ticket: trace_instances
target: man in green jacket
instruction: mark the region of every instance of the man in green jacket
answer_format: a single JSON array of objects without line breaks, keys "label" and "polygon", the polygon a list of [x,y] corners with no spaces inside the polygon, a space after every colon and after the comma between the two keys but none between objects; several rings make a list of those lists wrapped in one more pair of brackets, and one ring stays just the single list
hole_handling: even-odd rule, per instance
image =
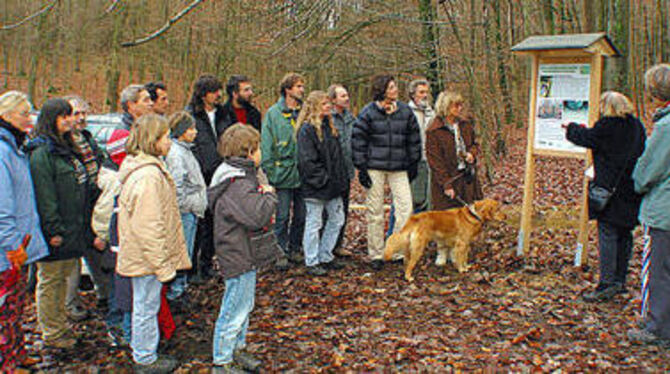
[{"label": "man in green jacket", "polygon": [[[305,211],[304,200],[300,190],[300,182],[297,163],[297,145],[295,135],[295,128],[304,92],[305,79],[302,75],[295,73],[287,73],[281,81],[279,89],[281,96],[277,102],[269,108],[262,123],[261,142],[262,161],[261,165],[267,176],[270,184],[277,190],[278,200],[275,226],[274,230],[279,244],[289,259],[293,262],[298,263],[302,261],[300,254],[300,246],[302,241],[305,218]],[[277,264],[278,268],[286,269],[288,265],[284,257]],[[289,218],[291,221],[289,230]]]}]

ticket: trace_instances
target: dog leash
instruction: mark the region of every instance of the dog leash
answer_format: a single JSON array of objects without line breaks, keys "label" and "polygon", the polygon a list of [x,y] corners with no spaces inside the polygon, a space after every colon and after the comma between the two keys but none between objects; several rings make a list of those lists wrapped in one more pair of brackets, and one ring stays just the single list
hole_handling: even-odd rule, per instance
[{"label": "dog leash", "polygon": [[479,222],[483,222],[483,219],[479,216],[474,208],[474,205],[470,204],[468,204],[461,198],[456,194],[454,194],[454,199],[465,206],[468,210]]}]

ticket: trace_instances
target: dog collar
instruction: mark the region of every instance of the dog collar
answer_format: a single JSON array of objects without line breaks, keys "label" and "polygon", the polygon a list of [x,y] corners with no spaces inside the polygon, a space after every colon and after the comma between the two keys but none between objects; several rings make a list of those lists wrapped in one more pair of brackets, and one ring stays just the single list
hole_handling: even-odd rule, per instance
[{"label": "dog collar", "polygon": [[483,222],[483,220],[477,213],[475,209],[473,204],[468,204],[457,195],[454,196],[457,201],[465,206],[470,214],[479,222]]}]

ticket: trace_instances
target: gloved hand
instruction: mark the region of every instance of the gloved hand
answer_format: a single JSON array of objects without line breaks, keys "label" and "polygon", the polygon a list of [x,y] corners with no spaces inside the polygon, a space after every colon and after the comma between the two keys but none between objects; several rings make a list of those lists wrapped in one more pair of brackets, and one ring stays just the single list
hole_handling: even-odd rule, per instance
[{"label": "gloved hand", "polygon": [[359,169],[358,178],[360,183],[364,188],[369,189],[370,189],[372,185],[372,181],[367,170],[368,169]]},{"label": "gloved hand", "polygon": [[414,180],[418,174],[418,165],[419,164],[415,163],[409,166],[407,171],[409,180],[410,182]]},{"label": "gloved hand", "polygon": [[14,250],[7,251],[7,258],[13,268],[20,269],[27,259],[27,255],[23,246],[20,246],[18,249]]}]

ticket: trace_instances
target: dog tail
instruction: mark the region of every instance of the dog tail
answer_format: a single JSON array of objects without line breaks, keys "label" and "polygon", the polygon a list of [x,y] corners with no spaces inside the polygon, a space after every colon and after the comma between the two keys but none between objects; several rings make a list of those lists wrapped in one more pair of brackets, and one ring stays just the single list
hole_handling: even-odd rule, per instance
[{"label": "dog tail", "polygon": [[389,261],[395,253],[401,250],[408,248],[410,241],[410,237],[411,231],[404,229],[391,235],[387,240],[386,246],[385,248],[383,257],[385,261]]}]

